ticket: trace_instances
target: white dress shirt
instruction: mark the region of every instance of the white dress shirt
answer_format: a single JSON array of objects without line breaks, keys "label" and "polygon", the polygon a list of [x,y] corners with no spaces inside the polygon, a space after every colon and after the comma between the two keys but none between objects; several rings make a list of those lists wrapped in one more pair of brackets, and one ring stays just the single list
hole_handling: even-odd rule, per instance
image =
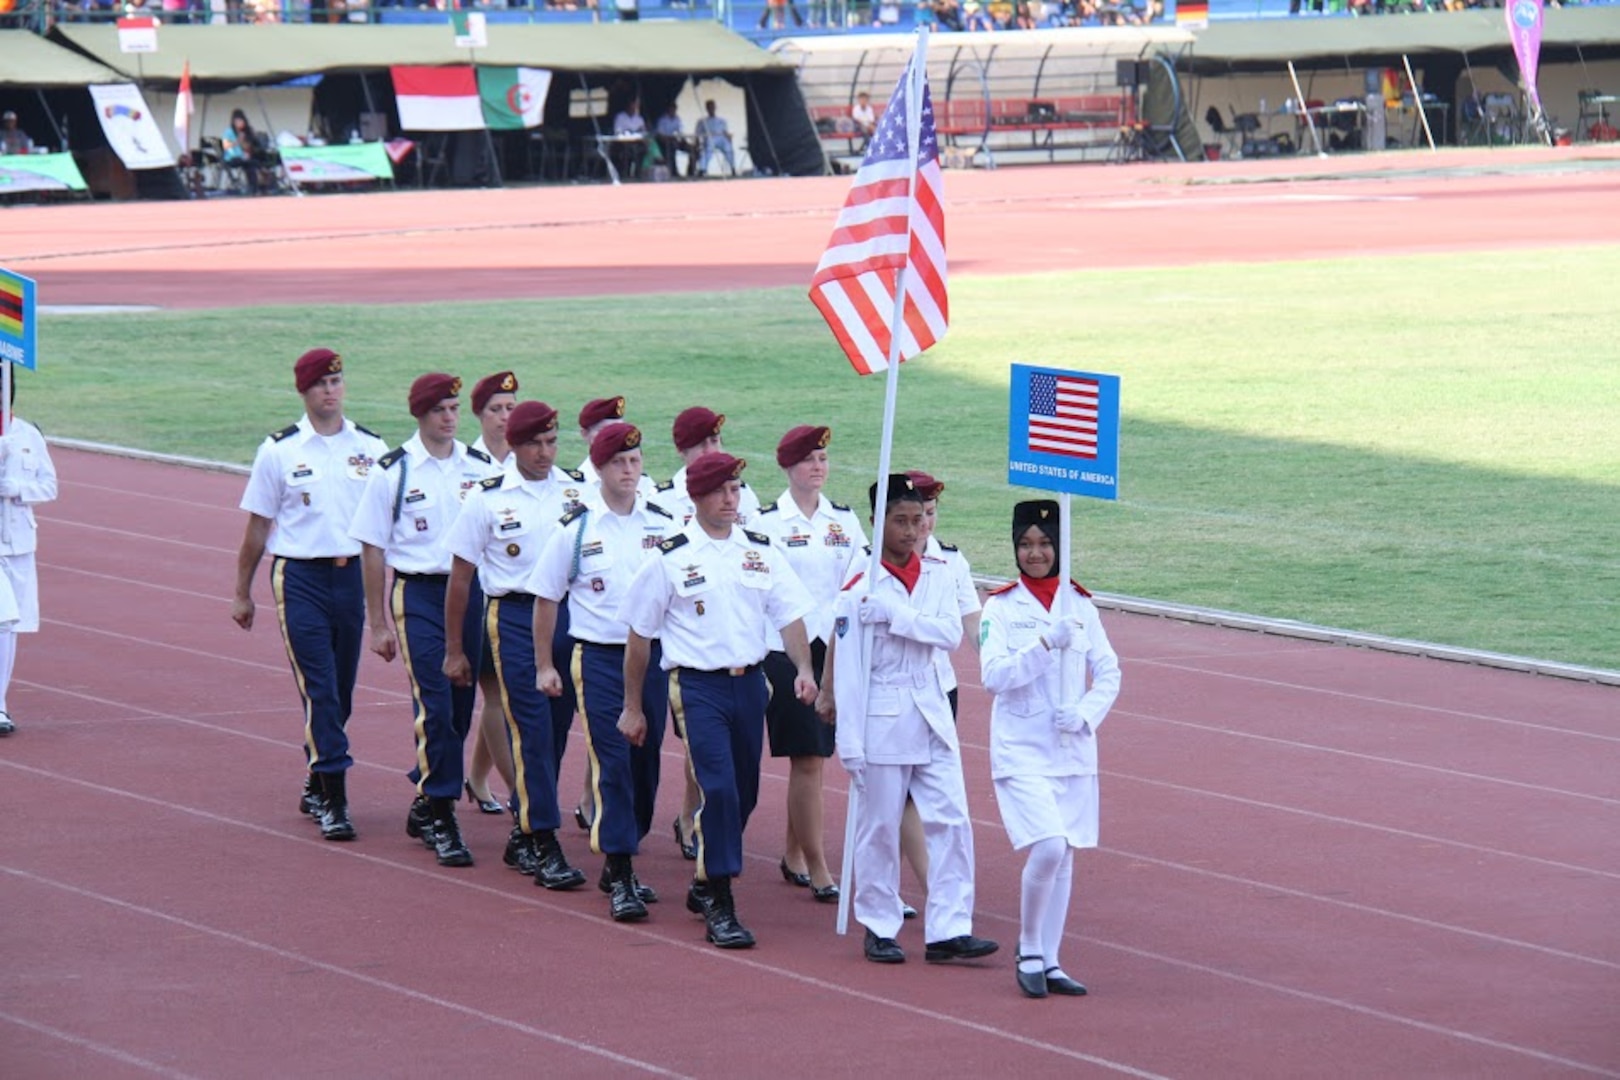
[{"label": "white dress shirt", "polygon": [[[804,621],[809,640],[830,641],[833,623],[832,608],[842,586],[853,573],[852,561],[867,543],[859,518],[851,508],[832,502],[822,494],[813,513],[807,517],[792,497],[791,488],[773,503],[763,506],[751,525],[773,538],[816,605]],[[783,648],[779,633],[773,630],[769,632],[768,647],[775,652]]]},{"label": "white dress shirt", "polygon": [[680,530],[669,511],[638,497],[630,513],[620,515],[596,501],[568,516],[548,542],[528,579],[527,590],[539,597],[557,602],[569,598],[570,635],[576,639],[604,645],[625,643],[628,633],[620,612],[621,603],[642,563],[659,558],[658,545]]},{"label": "white dress shirt", "polygon": [[341,430],[330,437],[317,434],[307,414],[296,424],[268,436],[257,450],[240,508],[274,523],[266,548],[271,555],[297,559],[352,557],[360,554],[360,542],[349,535],[349,529],[369,476],[388,448],[381,438],[345,418]]},{"label": "white dress shirt", "polygon": [[478,568],[481,587],[486,596],[500,597],[515,592],[528,592],[528,577],[549,541],[561,530],[561,518],[579,508],[578,483],[571,474],[557,468],[543,481],[526,480],[513,462],[499,476],[485,480],[469,493],[446,538],[448,553]]},{"label": "white dress shirt", "polygon": [[355,540],[384,550],[388,566],[403,574],[448,574],[452,557],[444,542],[468,492],[484,480],[502,472],[485,454],[472,452],[461,442],[453,440],[451,454],[441,459],[429,454],[417,433],[399,448],[384,455],[371,470],[348,534]]}]

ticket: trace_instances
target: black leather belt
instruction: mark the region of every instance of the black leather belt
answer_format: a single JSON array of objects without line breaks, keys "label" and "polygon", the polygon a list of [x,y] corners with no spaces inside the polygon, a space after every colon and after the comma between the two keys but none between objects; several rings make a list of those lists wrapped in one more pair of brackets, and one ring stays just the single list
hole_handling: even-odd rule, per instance
[{"label": "black leather belt", "polygon": [[395,571],[395,576],[399,579],[432,582],[447,583],[450,575],[443,573],[412,573]]},{"label": "black leather belt", "polygon": [[700,674],[713,675],[726,675],[732,677],[741,677],[760,670],[760,663],[745,666],[717,669],[706,669],[684,668],[680,669]]}]

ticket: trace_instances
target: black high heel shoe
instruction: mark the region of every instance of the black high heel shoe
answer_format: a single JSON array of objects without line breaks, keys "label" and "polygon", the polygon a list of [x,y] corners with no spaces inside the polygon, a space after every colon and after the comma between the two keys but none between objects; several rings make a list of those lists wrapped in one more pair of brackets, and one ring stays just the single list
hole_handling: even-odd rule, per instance
[{"label": "black high heel shoe", "polygon": [[792,885],[804,888],[810,888],[812,884],[810,876],[806,873],[801,873],[790,870],[784,856],[778,866],[785,881]]},{"label": "black high heel shoe", "polygon": [[810,892],[815,901],[823,903],[837,903],[841,895],[839,887],[836,882],[824,886],[810,886]]},{"label": "black high heel shoe", "polygon": [[500,802],[494,799],[481,799],[475,793],[469,781],[465,781],[464,785],[467,801],[476,804],[481,813],[488,814],[502,814],[506,812],[506,807]]},{"label": "black high heel shoe", "polygon": [[698,853],[696,841],[688,841],[683,837],[680,819],[678,815],[673,824],[674,836],[681,851],[683,858],[689,861],[696,861]]}]

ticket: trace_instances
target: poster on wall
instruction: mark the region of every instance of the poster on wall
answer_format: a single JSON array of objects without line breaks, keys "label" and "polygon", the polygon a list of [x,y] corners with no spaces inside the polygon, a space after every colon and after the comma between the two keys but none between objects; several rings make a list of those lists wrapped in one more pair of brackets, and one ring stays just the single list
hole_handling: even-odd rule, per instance
[{"label": "poster on wall", "polygon": [[132,170],[174,167],[176,161],[139,89],[133,84],[90,85],[97,116],[110,146],[122,162]]}]

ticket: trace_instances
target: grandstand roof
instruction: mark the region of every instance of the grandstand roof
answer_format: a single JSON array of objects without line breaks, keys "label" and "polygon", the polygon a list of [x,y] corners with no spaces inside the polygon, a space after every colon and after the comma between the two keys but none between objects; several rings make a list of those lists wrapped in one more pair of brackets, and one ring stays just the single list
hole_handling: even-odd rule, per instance
[{"label": "grandstand roof", "polygon": [[0,85],[42,88],[85,85],[95,83],[114,83],[126,81],[126,77],[77,53],[50,42],[29,30],[0,30]]},{"label": "grandstand roof", "polygon": [[[455,47],[449,24],[438,25],[364,26],[304,24],[240,25],[163,25],[159,32],[160,52],[141,55],[139,66],[143,79],[177,83],[185,60],[189,59],[193,78],[203,83],[236,84],[273,82],[308,74],[382,69],[394,65],[452,65],[469,63],[469,51]],[[776,71],[790,73],[792,66],[713,22],[637,22],[594,25],[500,24],[489,27],[489,47],[477,50],[477,63],[603,73],[715,74]],[[107,66],[132,78],[137,72],[136,56],[120,53],[115,26],[104,24],[57,24],[51,36],[78,49]],[[9,62],[0,67],[11,75]]]},{"label": "grandstand roof", "polygon": [[[1397,58],[1403,54],[1444,53],[1477,53],[1512,49],[1501,8],[1489,8],[1457,12],[1356,18],[1304,18],[1215,21],[1199,32],[1184,66],[1203,73],[1242,67],[1273,67],[1290,60],[1297,62],[1346,61],[1354,57],[1364,64],[1378,57]],[[1620,46],[1620,8],[1608,6],[1546,9],[1542,47],[1543,55],[1578,49],[1606,53]]]}]

